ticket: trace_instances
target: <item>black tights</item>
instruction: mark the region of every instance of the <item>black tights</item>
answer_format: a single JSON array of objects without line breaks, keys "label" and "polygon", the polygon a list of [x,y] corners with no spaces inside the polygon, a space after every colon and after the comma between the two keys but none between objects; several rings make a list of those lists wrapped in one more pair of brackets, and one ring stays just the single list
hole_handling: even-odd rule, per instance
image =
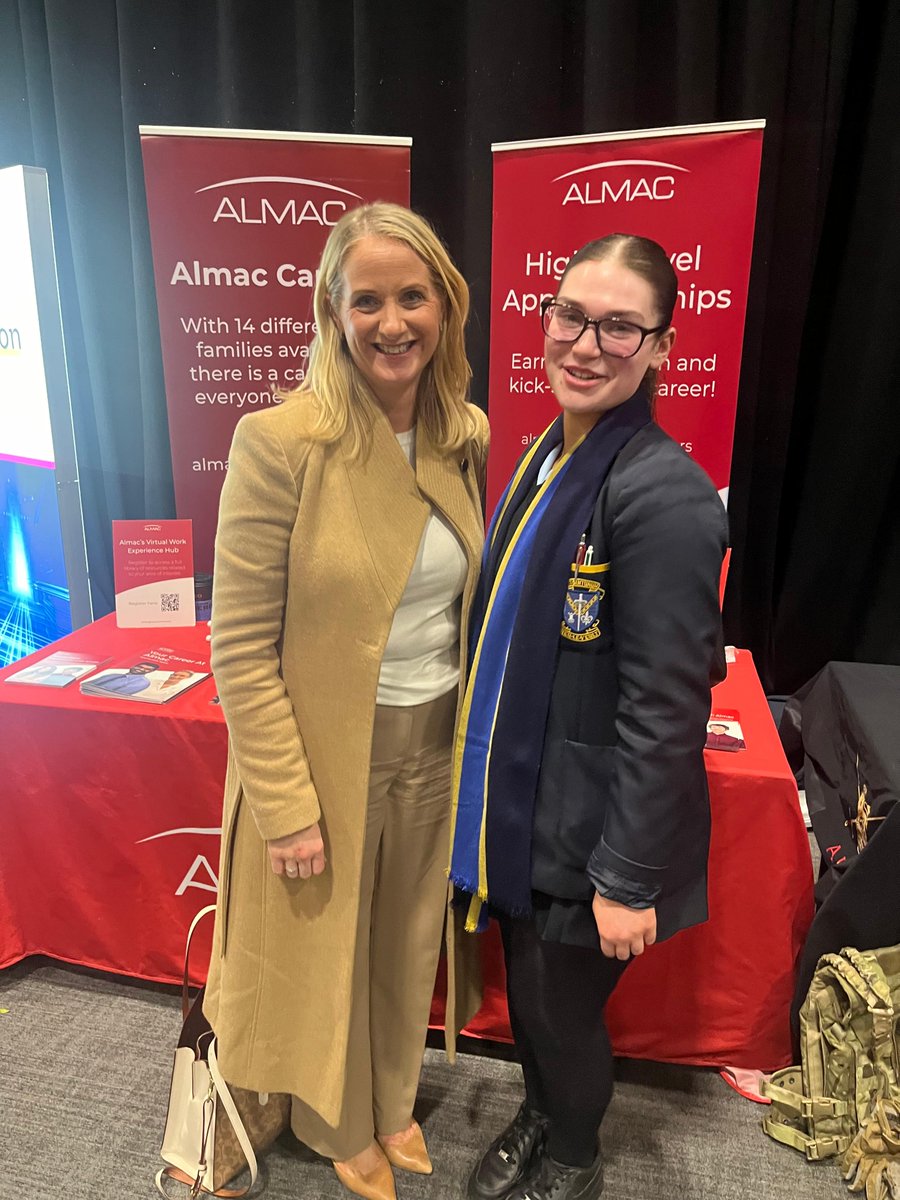
[{"label": "black tights", "polygon": [[533,921],[502,917],[500,922],[505,956],[511,1026],[523,1068],[527,1103],[550,1119],[547,1150],[557,1162],[588,1167],[596,1158],[598,1129],[613,1092],[613,1056],[604,1018],[605,1005],[628,963],[606,957],[598,950],[541,940]]}]

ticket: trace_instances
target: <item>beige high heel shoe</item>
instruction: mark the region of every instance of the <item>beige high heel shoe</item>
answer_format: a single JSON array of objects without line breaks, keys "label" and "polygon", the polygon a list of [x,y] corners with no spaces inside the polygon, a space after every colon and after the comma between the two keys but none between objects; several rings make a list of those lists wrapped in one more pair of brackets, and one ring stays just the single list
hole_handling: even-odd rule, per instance
[{"label": "beige high heel shoe", "polygon": [[400,1169],[419,1174],[432,1174],[433,1168],[421,1128],[414,1120],[411,1126],[412,1134],[401,1142],[385,1142],[379,1136],[378,1140],[390,1164]]},{"label": "beige high heel shoe", "polygon": [[358,1171],[347,1163],[333,1162],[334,1170],[343,1186],[353,1193],[367,1200],[397,1200],[394,1179],[390,1164],[380,1145],[376,1143],[380,1156],[380,1160],[375,1168],[367,1172]]}]

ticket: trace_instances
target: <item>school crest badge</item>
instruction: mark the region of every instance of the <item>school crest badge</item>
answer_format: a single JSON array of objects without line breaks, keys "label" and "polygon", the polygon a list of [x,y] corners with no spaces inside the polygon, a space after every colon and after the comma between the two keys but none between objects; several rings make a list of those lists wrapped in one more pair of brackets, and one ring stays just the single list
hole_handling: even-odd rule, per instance
[{"label": "school crest badge", "polygon": [[565,597],[561,634],[566,639],[575,642],[589,642],[601,637],[600,618],[601,602],[607,593],[598,579],[579,574],[570,578]]}]

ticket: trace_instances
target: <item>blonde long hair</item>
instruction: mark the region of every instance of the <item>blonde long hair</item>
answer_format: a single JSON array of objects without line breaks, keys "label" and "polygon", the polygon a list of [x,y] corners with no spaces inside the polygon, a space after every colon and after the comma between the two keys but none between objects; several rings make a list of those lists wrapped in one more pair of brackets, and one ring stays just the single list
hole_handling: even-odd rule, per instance
[{"label": "blonde long hair", "polygon": [[438,345],[420,380],[417,401],[417,420],[423,423],[432,442],[446,453],[461,448],[477,431],[467,403],[471,372],[465,352],[464,329],[469,307],[468,286],[433,229],[423,218],[405,207],[385,202],[375,202],[350,211],[336,223],[324,248],[314,293],[314,312],[318,331],[310,347],[308,370],[301,385],[294,391],[279,393],[282,399],[298,398],[310,402],[310,439],[331,442],[346,438],[350,455],[357,458],[368,450],[373,422],[378,410],[377,401],[352,360],[334,316],[342,297],[344,263],[351,248],[362,238],[369,236],[392,239],[406,245],[424,262],[442,299],[443,319]]}]

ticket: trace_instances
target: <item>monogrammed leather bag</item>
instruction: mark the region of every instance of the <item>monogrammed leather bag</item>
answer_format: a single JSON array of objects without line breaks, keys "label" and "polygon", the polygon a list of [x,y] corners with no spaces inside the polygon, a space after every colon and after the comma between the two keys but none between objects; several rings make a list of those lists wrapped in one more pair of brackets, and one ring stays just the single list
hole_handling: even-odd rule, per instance
[{"label": "monogrammed leather bag", "polygon": [[[258,1178],[256,1152],[266,1149],[289,1123],[290,1096],[281,1094],[264,1095],[227,1085],[218,1068],[215,1036],[202,1011],[203,988],[191,1002],[187,985],[191,942],[199,920],[216,909],[210,905],[196,914],[187,936],[182,997],[183,1025],[175,1055],[161,1156],[166,1164],[156,1175],[157,1189],[168,1198],[165,1181],[174,1180],[189,1187],[191,1198],[203,1193],[232,1198],[244,1197]],[[249,1168],[250,1182],[240,1187],[227,1187],[239,1174]]]}]

